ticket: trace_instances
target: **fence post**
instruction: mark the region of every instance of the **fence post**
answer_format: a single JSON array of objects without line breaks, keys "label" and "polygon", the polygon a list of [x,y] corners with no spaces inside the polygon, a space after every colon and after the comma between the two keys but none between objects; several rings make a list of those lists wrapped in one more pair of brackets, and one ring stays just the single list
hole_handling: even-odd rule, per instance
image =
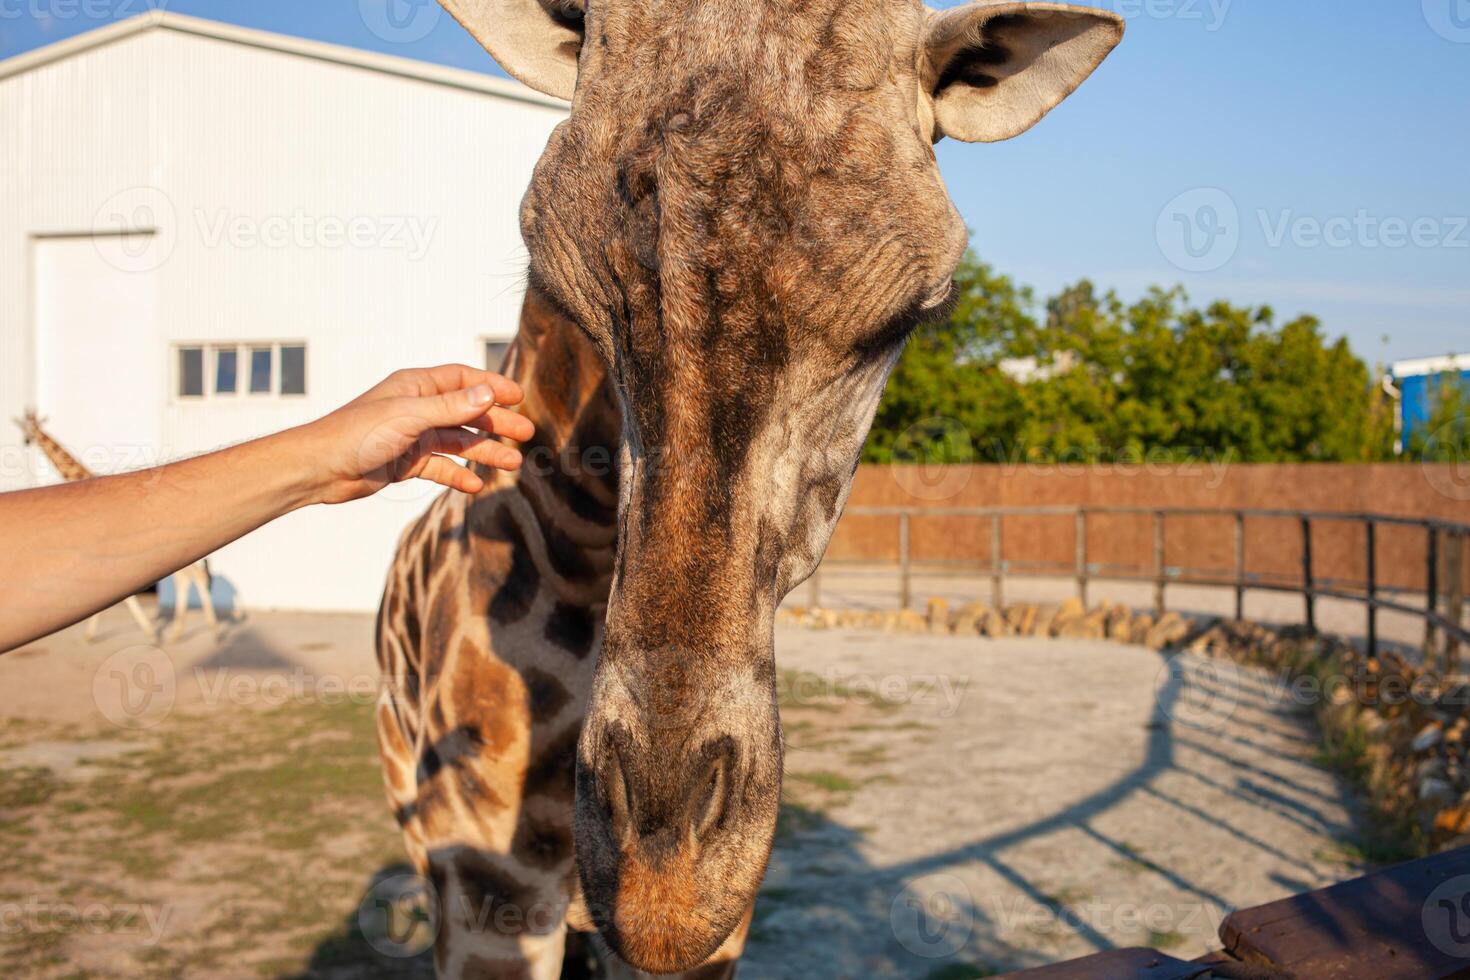
[{"label": "fence post", "polygon": [[1437,633],[1436,626],[1433,618],[1438,606],[1438,548],[1439,534],[1437,526],[1428,523],[1426,546],[1426,610],[1424,643],[1426,660],[1432,656]]},{"label": "fence post", "polygon": [[1162,511],[1155,511],[1152,521],[1153,557],[1155,582],[1154,615],[1156,620],[1163,618],[1165,607],[1165,554],[1164,515]]},{"label": "fence post", "polygon": [[991,515],[991,533],[992,607],[998,611],[1003,608],[1002,533],[1002,514],[996,513]]},{"label": "fence post", "polygon": [[1314,585],[1312,566],[1312,551],[1311,518],[1303,516],[1301,520],[1302,544],[1302,566],[1303,592],[1305,603],[1305,625],[1309,632],[1316,633]]},{"label": "fence post", "polygon": [[906,512],[899,515],[900,597],[900,609],[909,609],[911,604],[910,524],[910,516]]},{"label": "fence post", "polygon": [[[1447,589],[1446,617],[1455,627],[1462,627],[1463,571],[1462,561],[1464,548],[1464,536],[1458,532],[1451,532],[1448,537],[1448,550],[1446,566]],[[1460,643],[1458,633],[1447,631],[1445,646],[1445,676],[1456,671]]]},{"label": "fence post", "polygon": [[1235,621],[1244,621],[1245,563],[1245,539],[1244,530],[1245,516],[1243,512],[1237,511],[1234,516],[1234,570],[1235,592]]},{"label": "fence post", "polygon": [[1075,535],[1076,569],[1078,596],[1084,608],[1088,605],[1087,590],[1088,586],[1087,565],[1086,530],[1086,509],[1079,508],[1076,513]]},{"label": "fence post", "polygon": [[1376,597],[1377,593],[1376,556],[1376,524],[1371,518],[1365,521],[1366,541],[1367,653],[1370,658],[1376,658],[1378,650],[1377,635],[1377,608]]}]

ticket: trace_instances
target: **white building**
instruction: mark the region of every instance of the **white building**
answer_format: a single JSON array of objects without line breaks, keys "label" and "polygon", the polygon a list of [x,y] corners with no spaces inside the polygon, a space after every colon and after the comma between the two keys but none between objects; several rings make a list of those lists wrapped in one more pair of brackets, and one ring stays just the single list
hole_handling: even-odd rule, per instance
[{"label": "white building", "polygon": [[[13,418],[35,405],[53,436],[99,474],[197,453],[307,421],[331,410],[397,368],[453,361],[483,364],[514,331],[523,289],[524,249],[518,233],[517,206],[542,148],[566,107],[516,84],[472,73],[164,13],[151,13],[0,63],[0,490],[52,482],[58,477],[37,453],[22,450]],[[417,484],[356,505],[301,511],[215,554],[211,568],[237,589],[247,608],[374,609],[397,535],[435,492]]]}]

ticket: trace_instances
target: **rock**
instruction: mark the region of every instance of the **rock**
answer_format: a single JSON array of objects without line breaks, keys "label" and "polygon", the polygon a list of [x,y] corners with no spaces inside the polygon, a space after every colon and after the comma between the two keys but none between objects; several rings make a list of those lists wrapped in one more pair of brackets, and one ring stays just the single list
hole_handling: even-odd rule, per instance
[{"label": "rock", "polygon": [[1436,832],[1455,835],[1464,834],[1470,831],[1470,807],[1462,804],[1454,807],[1441,810],[1434,819],[1434,828]]},{"label": "rock", "polygon": [[1006,636],[1009,632],[1009,628],[1004,617],[994,610],[988,610],[980,624],[980,630],[983,635],[990,638],[997,638]]},{"label": "rock", "polygon": [[1106,638],[1122,642],[1130,642],[1132,634],[1131,625],[1132,615],[1131,611],[1125,604],[1112,607],[1107,616],[1105,630]]},{"label": "rock", "polygon": [[962,612],[957,614],[951,624],[951,630],[955,635],[972,636],[977,633],[980,620],[975,614]]},{"label": "rock", "polygon": [[1187,632],[1188,628],[1187,624],[1178,613],[1169,610],[1144,634],[1143,644],[1153,650],[1163,650],[1182,637],[1181,627],[1183,632]]},{"label": "rock", "polygon": [[1154,625],[1153,615],[1146,613],[1140,613],[1131,622],[1129,642],[1137,644],[1143,643],[1147,635]]},{"label": "rock", "polygon": [[1013,604],[1005,610],[1005,618],[1010,631],[1017,635],[1030,635],[1033,629],[1038,612],[1038,608],[1032,604]]},{"label": "rock", "polygon": [[930,631],[938,633],[949,633],[949,603],[943,598],[935,597],[928,600],[926,608],[926,619]]},{"label": "rock", "polygon": [[1029,635],[1036,637],[1045,637],[1050,635],[1051,629],[1056,613],[1054,608],[1047,607],[1043,608],[1039,607]]},{"label": "rock", "polygon": [[1410,751],[1417,753],[1426,752],[1440,744],[1443,738],[1443,731],[1438,723],[1430,723],[1420,730],[1414,737],[1410,744]]},{"label": "rock", "polygon": [[1451,782],[1447,777],[1447,767],[1444,759],[1437,757],[1430,757],[1422,760],[1415,769],[1415,779],[1421,783],[1431,778]]}]

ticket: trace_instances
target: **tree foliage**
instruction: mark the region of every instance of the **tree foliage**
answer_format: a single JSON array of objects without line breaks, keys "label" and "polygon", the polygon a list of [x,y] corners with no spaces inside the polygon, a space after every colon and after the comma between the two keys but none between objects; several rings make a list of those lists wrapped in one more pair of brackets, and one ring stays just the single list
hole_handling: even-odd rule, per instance
[{"label": "tree foliage", "polygon": [[918,330],[904,352],[881,403],[864,456],[870,462],[1063,460],[1085,462],[1209,456],[1249,462],[1371,461],[1391,455],[1393,409],[1345,340],[1327,341],[1316,318],[1304,315],[1278,326],[1270,307],[1244,308],[1221,301],[1196,309],[1182,289],[1154,289],[1132,304],[1083,280],[1039,305],[1030,291],[969,254],[955,276],[960,300],[951,318]]}]

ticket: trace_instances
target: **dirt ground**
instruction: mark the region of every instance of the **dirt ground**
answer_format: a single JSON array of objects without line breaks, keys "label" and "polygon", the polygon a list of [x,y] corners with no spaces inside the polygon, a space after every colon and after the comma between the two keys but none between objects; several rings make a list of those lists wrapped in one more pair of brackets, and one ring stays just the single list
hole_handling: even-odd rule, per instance
[{"label": "dirt ground", "polygon": [[[777,638],[788,749],[785,807],[741,976],[748,978],[913,978],[959,980],[1115,947],[1149,944],[1188,958],[1209,949],[1225,913],[1356,874],[1363,859],[1349,790],[1317,764],[1318,743],[1306,706],[1290,703],[1272,678],[1106,643],[782,631]],[[363,977],[431,975],[427,957],[384,957],[364,936],[358,910],[377,885],[408,870],[380,786],[370,713],[376,682],[369,617],[256,613],[217,640],[197,625],[165,654],[142,645],[125,614],[114,609],[93,646],[75,629],[0,659],[0,966],[7,977]]]}]

